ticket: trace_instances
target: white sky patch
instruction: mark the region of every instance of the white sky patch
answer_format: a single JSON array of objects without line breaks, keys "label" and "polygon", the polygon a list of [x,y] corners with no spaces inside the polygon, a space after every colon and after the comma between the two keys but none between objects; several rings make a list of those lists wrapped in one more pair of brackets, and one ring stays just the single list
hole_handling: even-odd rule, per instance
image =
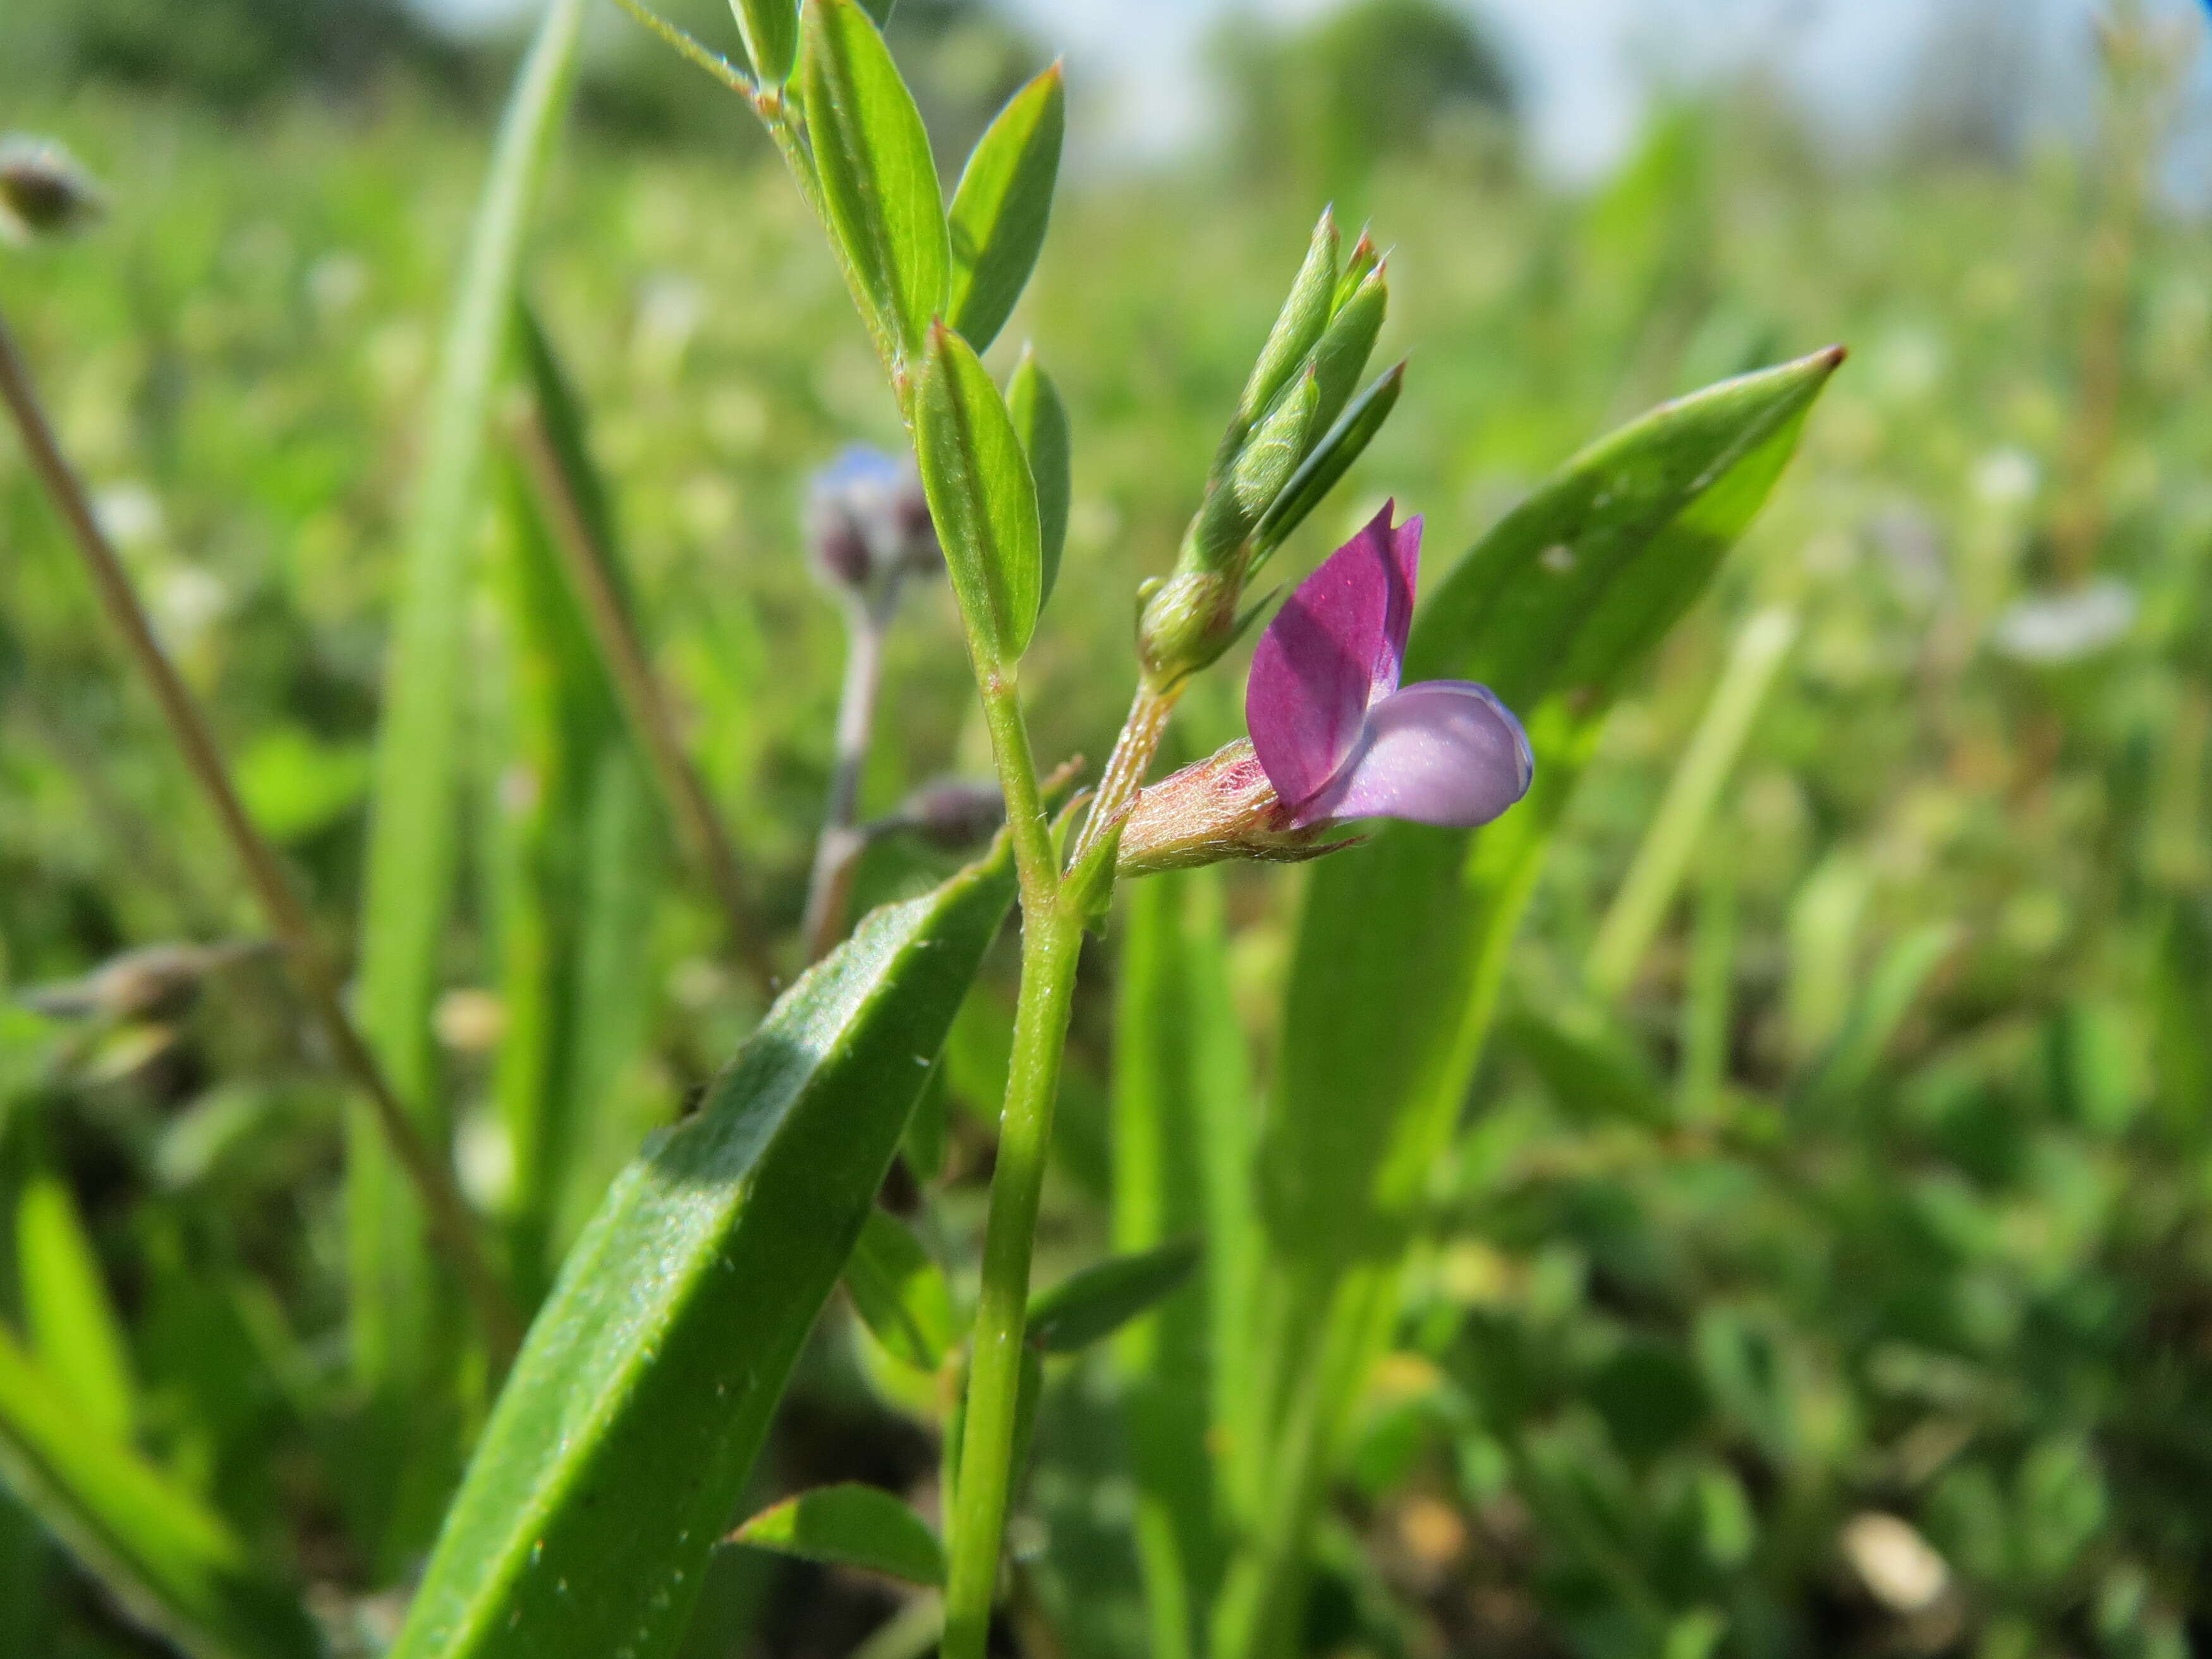
[{"label": "white sky patch", "polygon": [[[1973,6],[1994,7],[2021,44],[2047,118],[2078,125],[2094,75],[2094,24],[2101,0],[1451,0],[1488,25],[1510,57],[1523,86],[1531,145],[1539,165],[1552,176],[1577,182],[1601,177],[1631,149],[1657,88],[1693,86],[1764,66],[1829,138],[1849,151],[1877,144],[1914,94],[1929,41],[1950,19]],[[1163,161],[1212,133],[1218,112],[1204,56],[1208,38],[1234,15],[1280,25],[1326,13],[1336,0],[998,0],[1047,50],[1066,54],[1079,112],[1072,135],[1077,155],[1100,162]],[[2197,179],[2212,189],[2212,52],[2199,52],[2191,112],[2176,146],[2177,194],[2196,197]],[[543,0],[406,0],[417,12],[463,32],[499,28],[538,11]],[[2197,11],[2197,0],[2148,0],[2153,13],[2170,17]]]}]

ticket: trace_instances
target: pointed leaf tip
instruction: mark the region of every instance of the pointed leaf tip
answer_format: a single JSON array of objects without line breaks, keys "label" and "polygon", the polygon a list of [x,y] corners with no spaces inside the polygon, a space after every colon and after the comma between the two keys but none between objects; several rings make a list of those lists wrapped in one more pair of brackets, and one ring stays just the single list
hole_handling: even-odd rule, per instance
[{"label": "pointed leaf tip", "polygon": [[861,1568],[932,1588],[943,1585],[945,1566],[943,1547],[927,1522],[891,1492],[858,1483],[842,1483],[803,1492],[753,1516],[730,1536],[732,1541],[807,1560]]},{"label": "pointed leaf tip", "polygon": [[1200,1254],[1197,1242],[1185,1238],[1140,1253],[1113,1257],[1076,1273],[1032,1301],[1027,1322],[1028,1342],[1041,1352],[1073,1352],[1106,1337],[1177,1289],[1196,1266]]},{"label": "pointed leaf tip", "polygon": [[980,351],[987,348],[1011,313],[1033,270],[1048,226],[1065,132],[1065,82],[1057,60],[1013,95],[978,142],[962,173],[949,216],[953,264],[950,311],[956,325]]}]

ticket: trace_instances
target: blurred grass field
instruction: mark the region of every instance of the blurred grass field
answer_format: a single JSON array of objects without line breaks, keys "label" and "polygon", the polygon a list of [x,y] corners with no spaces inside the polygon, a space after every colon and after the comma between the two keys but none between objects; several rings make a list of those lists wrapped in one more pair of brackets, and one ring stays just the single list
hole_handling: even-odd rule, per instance
[{"label": "blurred grass field", "polygon": [[[1382,350],[1412,356],[1392,422],[1282,574],[1299,574],[1382,500],[1427,515],[1431,578],[1548,469],[1592,435],[1674,392],[1840,340],[1851,349],[1774,501],[1612,719],[1511,969],[1503,1039],[1454,1168],[1439,1172],[1437,1235],[1346,1474],[1315,1651],[1695,1655],[1972,1653],[1987,1658],[2204,1652],[2212,1642],[2212,234],[2145,184],[2149,143],[2118,78],[2099,142],[2031,143],[2015,155],[1933,146],[1844,167],[1755,87],[1663,109],[1613,178],[1571,192],[1532,178],[1494,131],[1444,127],[1372,167],[1254,170],[1223,155],[1077,180],[1000,352],[1033,341],[1070,408],[1075,501],[1064,569],[1024,680],[1041,755],[1104,755],[1131,681],[1135,585],[1165,568],[1320,198],[1391,246],[1395,306]],[[58,136],[111,192],[106,222],[65,244],[0,258],[0,302],[37,368],[70,449],[192,684],[211,708],[254,813],[305,875],[326,934],[350,956],[398,529],[441,319],[486,155],[486,121],[404,76],[350,101],[280,94],[243,111],[99,84],[18,100],[7,124]],[[789,954],[830,757],[842,638],[801,556],[805,475],[851,440],[899,435],[866,340],[805,210],[763,145],[641,140],[602,121],[564,138],[532,235],[528,286],[592,412],[657,660],[751,876],[763,921]],[[342,1397],[337,1094],[292,1034],[278,977],[251,963],[225,972],[194,1010],[84,1037],[19,1004],[0,1007],[0,1192],[58,1169],[122,1311],[137,1434],[162,1466],[340,1602],[386,1588],[349,1533],[312,1401]],[[0,981],[10,993],[74,978],[133,945],[258,930],[226,851],[125,670],[12,441],[0,442]],[[496,1208],[508,1164],[493,1108],[499,823],[525,777],[503,748],[513,721],[499,606],[477,605],[469,732],[471,853],[440,1024],[471,1191]],[[1632,969],[1617,1016],[1592,1011],[1584,962],[1710,698],[1754,616],[1786,610],[1794,642],[1711,810],[1691,822],[1680,892]],[[625,1072],[607,1143],[618,1151],[679,1109],[757,1011],[719,958],[712,903],[694,884],[666,883],[651,912],[650,1038]],[[1137,1651],[1112,1484],[1087,1474],[1085,1388],[1071,1383],[1039,1472],[1039,1602],[1084,1655]],[[949,595],[922,593],[901,622],[864,811],[944,773],[988,769]],[[770,1482],[885,1470],[921,1477],[837,1332],[802,1372]],[[884,1603],[873,1591],[732,1567],[697,1653],[839,1654]],[[1103,1233],[1112,940],[1088,965],[1048,1266],[1088,1258]],[[0,1518],[0,1654],[146,1652],[12,1511]],[[1240,870],[1228,884],[1238,1006],[1263,1057],[1299,883],[1295,872]],[[945,1213],[975,1226],[996,985],[950,1062],[957,1134]],[[1242,732],[1240,657],[1187,703],[1179,744],[1200,754]],[[866,872],[872,898],[916,886],[933,868],[888,848]]]}]

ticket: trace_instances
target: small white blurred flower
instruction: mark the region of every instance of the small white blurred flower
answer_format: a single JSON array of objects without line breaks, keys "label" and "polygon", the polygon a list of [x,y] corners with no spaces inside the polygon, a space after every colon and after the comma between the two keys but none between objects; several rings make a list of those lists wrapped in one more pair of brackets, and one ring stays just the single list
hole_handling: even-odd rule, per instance
[{"label": "small white blurred flower", "polygon": [[678,368],[704,320],[707,308],[704,290],[697,281],[682,275],[665,274],[650,277],[641,285],[631,346],[639,366],[647,373],[666,376]]},{"label": "small white blurred flower", "polygon": [[159,541],[165,532],[165,518],[159,499],[147,484],[135,481],[125,481],[102,487],[94,494],[92,503],[94,519],[104,533],[118,549],[135,550]]},{"label": "small white blurred flower", "polygon": [[2109,647],[2125,635],[2135,621],[2138,605],[2133,591],[2125,584],[2107,577],[2075,591],[2022,599],[2013,605],[1996,622],[1993,638],[1999,652],[2019,662],[2038,665],[2054,665],[2078,660]]},{"label": "small white blurred flower", "polygon": [[2020,447],[2008,446],[1989,452],[1975,465],[1971,479],[1972,491],[1984,506],[1999,510],[2018,509],[2032,501],[2040,485],[2040,470],[2033,457]]},{"label": "small white blurred flower", "polygon": [[161,573],[154,587],[154,606],[167,637],[175,649],[188,650],[230,607],[230,593],[222,580],[203,567],[179,562]]},{"label": "small white blurred flower", "polygon": [[1896,1516],[1865,1510],[1845,1523],[1838,1538],[1842,1553],[1875,1600],[1894,1613],[1909,1615],[1926,1612],[1942,1598],[1952,1583],[1948,1565],[1913,1527]]},{"label": "small white blurred flower", "polygon": [[326,318],[334,318],[353,309],[367,294],[370,279],[368,266],[357,254],[337,251],[318,258],[307,273],[306,284],[309,298],[318,313]]}]

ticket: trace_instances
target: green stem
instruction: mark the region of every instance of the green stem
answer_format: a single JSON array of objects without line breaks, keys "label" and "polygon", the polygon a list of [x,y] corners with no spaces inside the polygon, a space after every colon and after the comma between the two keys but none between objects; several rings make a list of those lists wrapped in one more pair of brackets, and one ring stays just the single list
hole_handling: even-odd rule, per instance
[{"label": "green stem", "polygon": [[953,1513],[943,1659],[982,1659],[986,1647],[1013,1469],[1033,1240],[1082,933],[1081,918],[1064,902],[1024,724],[1012,684],[979,665],[979,680],[1007,805],[1022,890],[1023,950],[1021,987],[984,1243],[981,1287]]},{"label": "green stem", "polygon": [[1079,864],[1088,851],[1133,802],[1163,740],[1168,721],[1181,695],[1182,684],[1163,692],[1140,682],[1071,857],[1071,865]]}]

